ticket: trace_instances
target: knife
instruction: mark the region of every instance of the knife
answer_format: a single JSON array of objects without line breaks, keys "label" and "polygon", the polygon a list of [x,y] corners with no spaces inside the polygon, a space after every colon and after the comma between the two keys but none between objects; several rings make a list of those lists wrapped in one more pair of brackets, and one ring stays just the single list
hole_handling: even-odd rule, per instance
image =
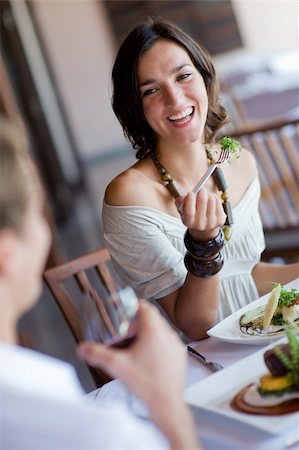
[{"label": "knife", "polygon": [[211,370],[215,372],[220,370],[224,368],[223,367],[220,363],[210,361],[205,357],[194,349],[188,345],[187,348],[188,352],[195,358],[201,362],[206,366],[210,368]]}]

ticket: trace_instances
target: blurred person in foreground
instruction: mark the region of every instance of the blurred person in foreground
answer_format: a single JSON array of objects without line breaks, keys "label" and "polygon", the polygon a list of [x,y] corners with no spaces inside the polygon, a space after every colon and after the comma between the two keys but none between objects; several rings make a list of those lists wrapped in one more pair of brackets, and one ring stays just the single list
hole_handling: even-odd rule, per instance
[{"label": "blurred person in foreground", "polygon": [[185,350],[174,333],[155,309],[141,301],[139,310],[137,338],[129,348],[120,350],[112,349],[96,343],[84,342],[79,345],[77,354],[95,367],[100,367],[115,377],[119,377],[129,389],[143,400],[149,409],[152,421],[139,420],[124,406],[95,405],[85,396],[73,369],[69,364],[17,345],[17,324],[20,317],[34,306],[41,291],[41,277],[51,241],[50,231],[43,213],[43,194],[34,165],[27,154],[26,142],[18,129],[2,118],[0,134],[0,435],[1,449],[59,450],[68,449],[137,450],[148,449],[199,449],[190,411],[183,401],[183,392],[186,357]]}]

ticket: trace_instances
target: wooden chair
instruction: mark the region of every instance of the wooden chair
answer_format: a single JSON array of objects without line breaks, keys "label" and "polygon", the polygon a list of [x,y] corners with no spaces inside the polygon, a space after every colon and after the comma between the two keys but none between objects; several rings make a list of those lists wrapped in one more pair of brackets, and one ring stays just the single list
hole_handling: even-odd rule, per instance
[{"label": "wooden chair", "polygon": [[[69,261],[53,268],[48,269],[44,273],[44,279],[65,319],[76,341],[79,342],[83,340],[82,329],[80,321],[80,304],[82,304],[83,294],[91,291],[93,287],[100,286],[110,293],[115,292],[115,279],[112,275],[113,270],[110,266],[110,255],[107,249],[103,247],[95,251]],[[89,367],[92,376],[95,383],[98,388],[111,379],[109,376],[100,370]]]},{"label": "wooden chair", "polygon": [[298,212],[299,200],[299,176],[298,172],[299,166],[299,118],[291,121],[282,121],[258,127],[244,129],[231,135],[240,141],[244,147],[253,152],[257,161],[258,168],[261,184],[261,192],[260,211],[264,228],[267,246],[263,259],[267,260],[274,256],[279,256],[288,260],[297,259],[299,255],[299,241],[298,237],[299,227],[299,216]]}]

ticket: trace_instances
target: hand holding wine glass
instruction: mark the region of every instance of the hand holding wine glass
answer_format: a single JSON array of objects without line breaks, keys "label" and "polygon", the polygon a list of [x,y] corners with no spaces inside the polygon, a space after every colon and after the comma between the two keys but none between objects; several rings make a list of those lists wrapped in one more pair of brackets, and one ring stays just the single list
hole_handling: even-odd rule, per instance
[{"label": "hand holding wine glass", "polygon": [[[81,342],[78,348],[78,355],[92,366],[100,368],[115,378],[119,378],[131,392],[143,400],[149,409],[151,417],[173,445],[172,448],[182,448],[182,442],[188,442],[188,448],[197,449],[201,448],[195,439],[195,435],[192,417],[188,408],[183,401],[183,393],[187,355],[186,350],[176,333],[168,324],[157,309],[145,301],[140,300],[135,323],[135,337],[127,348],[119,348],[95,342]],[[180,422],[182,426],[177,428],[174,424]]]}]

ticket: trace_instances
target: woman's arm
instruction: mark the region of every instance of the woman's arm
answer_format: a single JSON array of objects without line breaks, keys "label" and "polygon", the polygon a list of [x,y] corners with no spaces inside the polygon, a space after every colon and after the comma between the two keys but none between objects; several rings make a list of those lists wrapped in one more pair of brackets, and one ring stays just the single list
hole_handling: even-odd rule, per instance
[{"label": "woman's arm", "polygon": [[164,297],[157,300],[161,306],[165,311],[173,324],[192,340],[196,340],[203,339],[207,337],[206,331],[214,325],[215,323],[219,307],[220,297],[220,278],[218,274],[210,278],[199,278],[188,273],[183,286],[179,289]]},{"label": "woman's arm", "polygon": [[[201,339],[206,337],[206,331],[214,325],[219,307],[220,297],[220,278],[217,274],[207,278],[198,277],[188,272],[184,284],[180,289],[165,297],[159,300],[160,305],[163,307],[175,325],[189,337],[193,340]],[[188,193],[185,198],[176,200],[177,208],[183,206],[182,219],[185,225],[189,228],[189,232],[192,239],[200,241],[208,240],[213,238],[218,234],[220,226],[224,224],[226,216],[224,214],[221,202],[218,197],[208,192],[204,187],[198,194]]]},{"label": "woman's arm", "polygon": [[141,302],[137,319],[137,336],[134,342],[126,349],[117,349],[96,343],[86,342],[79,345],[78,350],[79,356],[95,367],[100,367],[115,378],[120,378],[129,389],[146,403],[150,411],[152,419],[168,439],[172,450],[200,450],[200,445],[197,441],[193,419],[190,411],[183,399],[183,392],[185,381],[186,359],[186,350],[177,335],[168,325],[156,308],[145,302]]},{"label": "woman's arm", "polygon": [[253,277],[259,293],[261,296],[265,294],[271,290],[273,286],[272,287],[271,283],[280,283],[283,285],[291,281],[299,276],[299,263],[287,264],[283,265],[279,265],[263,262],[259,262],[254,268],[252,272]]}]

